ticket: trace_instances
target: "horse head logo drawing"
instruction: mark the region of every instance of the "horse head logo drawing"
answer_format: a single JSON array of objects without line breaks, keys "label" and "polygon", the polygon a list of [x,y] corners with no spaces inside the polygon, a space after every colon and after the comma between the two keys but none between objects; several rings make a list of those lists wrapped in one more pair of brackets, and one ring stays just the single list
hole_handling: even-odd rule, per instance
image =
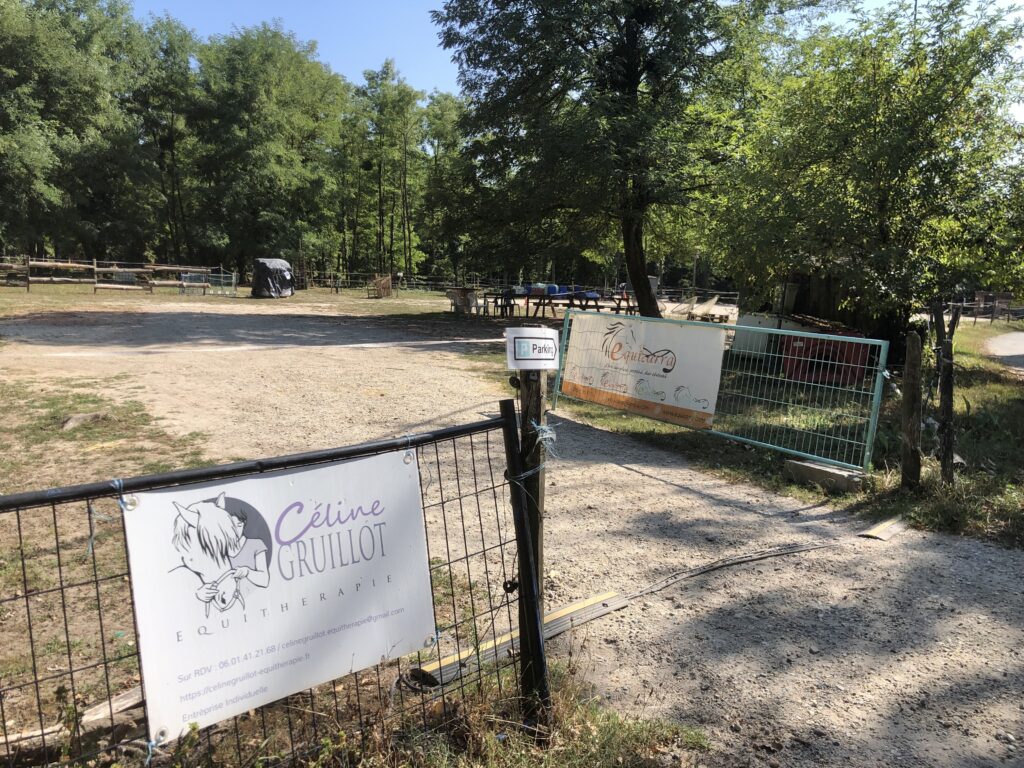
[{"label": "horse head logo drawing", "polygon": [[623,322],[619,321],[607,325],[602,344],[602,350],[606,356],[611,356],[612,350],[616,342],[621,343],[632,348],[638,348],[640,345],[633,327]]},{"label": "horse head logo drawing", "polygon": [[201,584],[195,592],[196,598],[205,605],[205,614],[209,618],[211,605],[223,613],[238,603],[245,609],[245,594],[251,587],[266,588],[269,583],[269,528],[254,507],[234,499],[229,499],[222,493],[215,499],[200,501],[187,506],[173,502],[176,512],[172,544],[181,558],[181,566],[199,578]]},{"label": "horse head logo drawing", "polygon": [[710,405],[710,401],[706,398],[695,398],[690,389],[686,385],[681,385],[675,389],[673,397],[677,403],[687,403],[697,406],[706,411]]},{"label": "horse head logo drawing", "polygon": [[677,356],[672,350],[667,348],[653,351],[642,345],[637,336],[635,324],[619,321],[607,324],[602,343],[602,351],[607,358],[615,362],[621,361],[641,363],[661,367],[663,373],[670,373],[675,367],[677,363]]},{"label": "horse head logo drawing", "polygon": [[650,400],[656,400],[664,402],[666,396],[664,390],[654,390],[646,379],[639,379],[634,386],[634,395],[640,398]]}]

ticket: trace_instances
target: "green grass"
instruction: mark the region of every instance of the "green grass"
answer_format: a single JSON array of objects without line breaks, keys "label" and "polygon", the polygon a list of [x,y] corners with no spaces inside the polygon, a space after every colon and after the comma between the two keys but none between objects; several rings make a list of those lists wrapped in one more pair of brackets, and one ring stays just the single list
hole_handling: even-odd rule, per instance
[{"label": "green grass", "polygon": [[[984,353],[987,340],[1007,332],[1024,330],[1024,323],[988,323],[980,320],[976,327],[968,319],[956,333],[954,359],[955,451],[967,464],[957,471],[955,486],[951,489],[940,484],[938,461],[930,455],[924,462],[922,487],[916,494],[899,491],[899,398],[891,397],[885,402],[876,445],[876,487],[857,502],[882,514],[901,513],[921,527],[988,538],[1019,547],[1024,546],[1024,379]],[[936,435],[926,428],[922,445],[926,455],[936,451]],[[937,394],[925,405],[926,416],[937,418]],[[923,376],[927,379],[934,370],[934,358],[925,359]]]},{"label": "green grass", "polygon": [[443,293],[423,291],[401,291],[386,299],[368,299],[363,289],[344,289],[337,294],[327,288],[314,288],[297,292],[291,297],[275,300],[251,298],[248,288],[238,288],[238,296],[182,296],[174,289],[157,289],[154,293],[101,291],[95,294],[89,285],[35,285],[30,292],[11,287],[0,287],[0,317],[39,312],[76,311],[113,308],[124,310],[155,304],[182,303],[196,306],[229,304],[235,307],[254,306],[262,310],[277,307],[285,311],[294,311],[295,306],[361,316],[379,315],[383,316],[433,314],[452,316],[448,302]]},{"label": "green grass", "polygon": [[[139,402],[115,399],[99,394],[105,382],[79,378],[45,381],[0,381],[0,411],[4,412],[5,449],[0,455],[0,494],[12,493],[141,474],[157,462],[174,468],[204,464],[201,434],[174,436],[162,430]],[[58,519],[62,576],[65,583],[91,580],[94,567],[100,577],[125,572],[121,526],[114,522],[109,500],[94,503],[96,514],[92,537],[83,506],[62,506],[50,516],[46,512],[0,515],[0,598],[6,600],[58,586],[57,540],[52,519]],[[69,605],[66,620],[58,595],[33,600],[33,625],[36,633],[35,660],[41,669],[65,667],[69,650],[76,663],[100,657],[99,639],[88,615],[96,609],[93,595],[80,590],[68,593]],[[5,649],[0,655],[0,674],[7,680],[24,681],[32,670],[32,658],[25,644],[28,630],[21,601],[13,601],[0,610],[0,637]],[[78,676],[77,692],[92,701],[106,694],[105,679],[98,673]],[[105,607],[106,627],[131,625],[130,604],[126,601]],[[113,686],[131,685],[138,663],[133,655],[117,663]],[[61,429],[68,415],[95,412],[103,417],[70,430]],[[131,637],[115,643],[114,656],[135,653]],[[32,716],[10,703],[6,713],[23,724]],[[42,693],[48,717],[54,704],[53,692],[46,688]],[[62,622],[70,621],[71,640],[69,649]],[[27,698],[20,704],[31,707]]]}]

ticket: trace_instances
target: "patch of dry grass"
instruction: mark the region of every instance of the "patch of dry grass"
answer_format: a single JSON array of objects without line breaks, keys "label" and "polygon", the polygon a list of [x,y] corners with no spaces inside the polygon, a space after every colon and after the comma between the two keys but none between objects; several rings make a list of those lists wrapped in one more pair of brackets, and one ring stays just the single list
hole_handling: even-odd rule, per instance
[{"label": "patch of dry grass", "polygon": [[[0,381],[0,413],[4,413],[4,427],[8,443],[0,457],[0,495],[179,468],[202,466],[205,462],[201,454],[202,435],[196,432],[183,437],[172,436],[159,427],[141,404],[135,401],[117,402],[93,393],[101,383],[85,379],[60,379],[42,384],[31,381]],[[75,414],[97,414],[96,419],[70,430],[63,429],[64,420]]]}]

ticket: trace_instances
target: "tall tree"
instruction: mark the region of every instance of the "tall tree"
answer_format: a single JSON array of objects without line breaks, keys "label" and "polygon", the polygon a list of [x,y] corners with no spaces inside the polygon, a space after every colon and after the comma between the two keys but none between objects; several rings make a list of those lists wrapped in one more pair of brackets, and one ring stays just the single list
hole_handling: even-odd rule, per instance
[{"label": "tall tree", "polygon": [[253,256],[292,256],[305,240],[336,225],[331,147],[336,145],[343,90],[341,80],[316,59],[315,45],[301,42],[278,26],[266,24],[210,41],[199,54],[201,99],[197,112],[196,130],[201,144],[198,172],[206,179],[203,210],[202,246],[209,257],[227,256],[243,274]]},{"label": "tall tree", "polygon": [[703,122],[694,107],[697,92],[719,54],[715,30],[717,7],[712,0],[613,0],[596,4],[579,0],[523,0],[503,4],[480,0],[450,0],[432,16],[440,27],[443,46],[453,51],[460,68],[460,82],[473,105],[473,130],[491,135],[487,148],[532,188],[540,214],[572,208],[578,216],[611,216],[619,227],[627,269],[643,315],[660,315],[648,278],[643,234],[652,205],[682,202],[696,189],[702,187],[705,159],[697,149]]},{"label": "tall tree", "polygon": [[0,237],[39,254],[48,242],[56,249],[82,249],[95,256],[113,247],[124,253],[141,251],[150,217],[146,168],[138,148],[136,125],[123,109],[135,86],[134,67],[141,28],[131,17],[128,5],[97,0],[18,2],[6,0],[0,4],[0,190],[6,203],[0,217]]},{"label": "tall tree", "polygon": [[373,149],[372,161],[377,193],[376,207],[377,217],[376,240],[377,272],[395,272],[395,230],[399,229],[399,244],[405,268],[412,271],[412,248],[411,211],[414,181],[418,181],[421,160],[422,110],[418,104],[424,94],[410,87],[399,75],[392,60],[386,60],[380,70],[365,72],[366,83],[362,91],[369,110],[370,132]]},{"label": "tall tree", "polygon": [[155,236],[154,248],[171,263],[188,263],[195,257],[191,231],[196,202],[193,166],[196,148],[196,139],[192,124],[198,96],[197,73],[191,64],[199,49],[199,44],[190,31],[170,16],[155,19],[145,31],[146,50],[139,77],[129,109],[138,114],[142,129],[142,138],[156,167],[156,175],[160,201],[161,223]]},{"label": "tall tree", "polygon": [[0,209],[0,243],[5,248],[39,249],[53,221],[65,217],[70,206],[59,180],[62,156],[77,147],[82,135],[91,128],[91,115],[101,107],[103,99],[102,71],[75,47],[73,38],[54,15],[43,16],[22,2],[0,1],[0,197],[4,202]]}]

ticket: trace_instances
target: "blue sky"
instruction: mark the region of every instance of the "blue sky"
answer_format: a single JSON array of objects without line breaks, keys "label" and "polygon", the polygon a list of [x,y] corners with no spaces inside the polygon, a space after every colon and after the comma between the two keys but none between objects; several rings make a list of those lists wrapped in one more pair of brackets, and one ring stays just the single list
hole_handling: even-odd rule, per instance
[{"label": "blue sky", "polygon": [[235,27],[253,26],[265,21],[280,19],[284,28],[295,33],[300,40],[317,40],[320,58],[334,70],[355,83],[363,83],[363,72],[368,69],[378,69],[387,57],[394,59],[401,75],[413,87],[428,92],[434,89],[458,93],[456,66],[451,62],[449,53],[439,47],[436,27],[430,22],[429,11],[442,6],[443,0],[333,0],[292,0],[288,3],[265,0],[135,0],[135,15],[144,20],[151,14],[159,15],[170,14],[203,37],[229,33]]},{"label": "blue sky", "polygon": [[[394,59],[400,73],[411,86],[428,93],[434,89],[458,93],[457,68],[451,61],[449,53],[440,48],[436,27],[430,22],[429,11],[443,4],[444,0],[294,0],[287,3],[267,0],[134,0],[136,15],[140,18],[168,13],[204,37],[230,33],[233,28],[251,26],[277,18],[300,39],[317,41],[321,60],[354,83],[362,83],[364,70],[379,68],[386,58]],[[885,5],[885,0],[864,0],[866,7],[875,8]],[[1024,120],[1024,105],[1018,104],[1013,111],[1017,120]],[[1000,4],[1006,5],[1012,0],[999,0]]]}]

